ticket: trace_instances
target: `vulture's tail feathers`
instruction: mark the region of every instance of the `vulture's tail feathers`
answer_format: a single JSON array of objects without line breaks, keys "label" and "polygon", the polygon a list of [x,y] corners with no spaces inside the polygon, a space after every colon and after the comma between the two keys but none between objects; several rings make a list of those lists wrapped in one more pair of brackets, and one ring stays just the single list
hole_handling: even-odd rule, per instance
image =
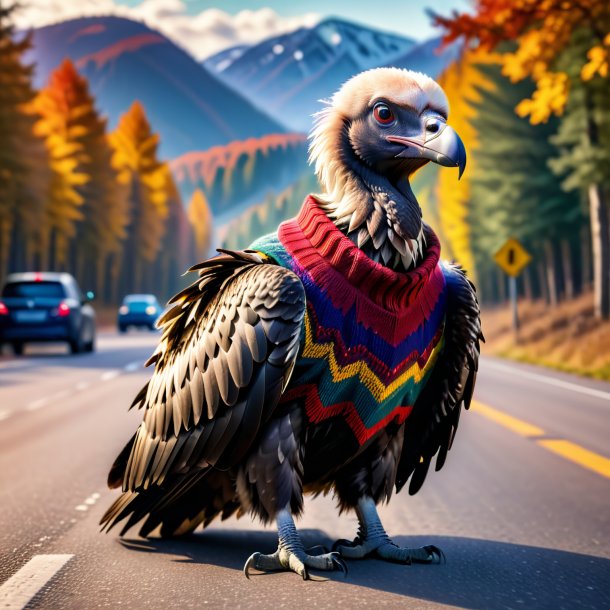
[{"label": "vulture's tail feathers", "polygon": [[118,523],[126,519],[120,533],[121,537],[131,528],[143,520],[139,535],[146,537],[160,526],[160,536],[170,537],[188,534],[201,524],[205,527],[222,512],[222,519],[230,516],[239,508],[230,478],[225,472],[208,469],[173,478],[162,485],[154,485],[146,489],[124,492],[107,511],[100,522],[103,530],[108,531]]},{"label": "vulture's tail feathers", "polygon": [[109,472],[107,482],[110,489],[118,488],[122,486],[126,467],[136,435],[135,432],[130,440],[125,446],[115,460]]}]

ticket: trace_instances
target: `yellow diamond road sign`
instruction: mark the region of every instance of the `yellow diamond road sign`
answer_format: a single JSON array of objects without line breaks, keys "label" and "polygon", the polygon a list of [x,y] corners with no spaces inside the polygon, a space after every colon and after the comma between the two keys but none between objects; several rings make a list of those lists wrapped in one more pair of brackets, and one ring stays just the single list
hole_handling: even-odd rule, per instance
[{"label": "yellow diamond road sign", "polygon": [[513,277],[517,277],[525,267],[529,264],[532,259],[530,255],[517,239],[509,238],[499,250],[494,255],[494,261],[509,275]]}]

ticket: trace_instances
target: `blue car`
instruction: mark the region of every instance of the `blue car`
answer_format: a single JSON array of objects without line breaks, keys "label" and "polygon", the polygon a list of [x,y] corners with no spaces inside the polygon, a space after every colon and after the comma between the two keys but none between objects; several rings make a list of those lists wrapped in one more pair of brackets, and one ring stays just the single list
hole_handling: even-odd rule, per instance
[{"label": "blue car", "polygon": [[152,330],[156,328],[155,324],[163,310],[156,297],[151,294],[132,294],[125,297],[118,311],[118,331],[124,334],[130,326],[141,327],[146,327]]},{"label": "blue car", "polygon": [[37,342],[51,342],[64,341],[68,343],[72,353],[91,352],[95,349],[96,327],[95,313],[90,304],[94,293],[83,294],[74,277],[67,273],[44,272],[10,273],[3,287],[0,299],[0,344],[11,344],[15,354],[19,355],[23,353],[24,343]]}]

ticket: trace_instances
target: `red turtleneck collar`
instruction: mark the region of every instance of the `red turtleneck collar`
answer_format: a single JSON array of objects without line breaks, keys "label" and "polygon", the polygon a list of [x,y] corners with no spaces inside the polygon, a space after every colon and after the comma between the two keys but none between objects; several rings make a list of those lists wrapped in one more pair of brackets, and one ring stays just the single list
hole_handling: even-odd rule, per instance
[{"label": "red turtleneck collar", "polygon": [[311,195],[306,198],[301,210],[297,217],[282,224],[279,230],[279,238],[291,251],[298,252],[298,259],[313,276],[317,275],[316,271],[322,271],[320,263],[326,263],[341,275],[354,288],[370,297],[378,305],[393,312],[412,304],[437,267],[440,255],[440,245],[437,237],[431,230],[427,235],[427,246],[423,259],[415,269],[407,272],[395,271],[368,258],[346,235],[340,231]]},{"label": "red turtleneck collar", "polygon": [[316,286],[327,294],[334,306],[346,313],[355,306],[357,319],[367,327],[372,328],[392,344],[414,330],[429,317],[445,286],[443,273],[439,264],[440,246],[438,239],[432,231],[427,232],[427,246],[423,259],[416,268],[407,272],[395,271],[371,260],[344,234],[336,226],[312,196],[308,195],[298,216],[281,224],[278,233],[278,237],[294,261],[313,281]]}]

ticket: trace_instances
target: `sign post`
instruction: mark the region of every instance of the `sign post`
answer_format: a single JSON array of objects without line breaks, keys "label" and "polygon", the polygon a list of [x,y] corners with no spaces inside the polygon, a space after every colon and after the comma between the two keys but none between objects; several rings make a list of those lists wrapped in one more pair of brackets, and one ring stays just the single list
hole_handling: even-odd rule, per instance
[{"label": "sign post", "polygon": [[531,256],[516,238],[509,238],[498,251],[494,255],[494,260],[503,270],[509,277],[509,294],[511,303],[512,317],[512,327],[516,341],[518,338],[519,323],[517,301],[517,287],[516,280],[518,276],[522,271],[532,260]]}]

